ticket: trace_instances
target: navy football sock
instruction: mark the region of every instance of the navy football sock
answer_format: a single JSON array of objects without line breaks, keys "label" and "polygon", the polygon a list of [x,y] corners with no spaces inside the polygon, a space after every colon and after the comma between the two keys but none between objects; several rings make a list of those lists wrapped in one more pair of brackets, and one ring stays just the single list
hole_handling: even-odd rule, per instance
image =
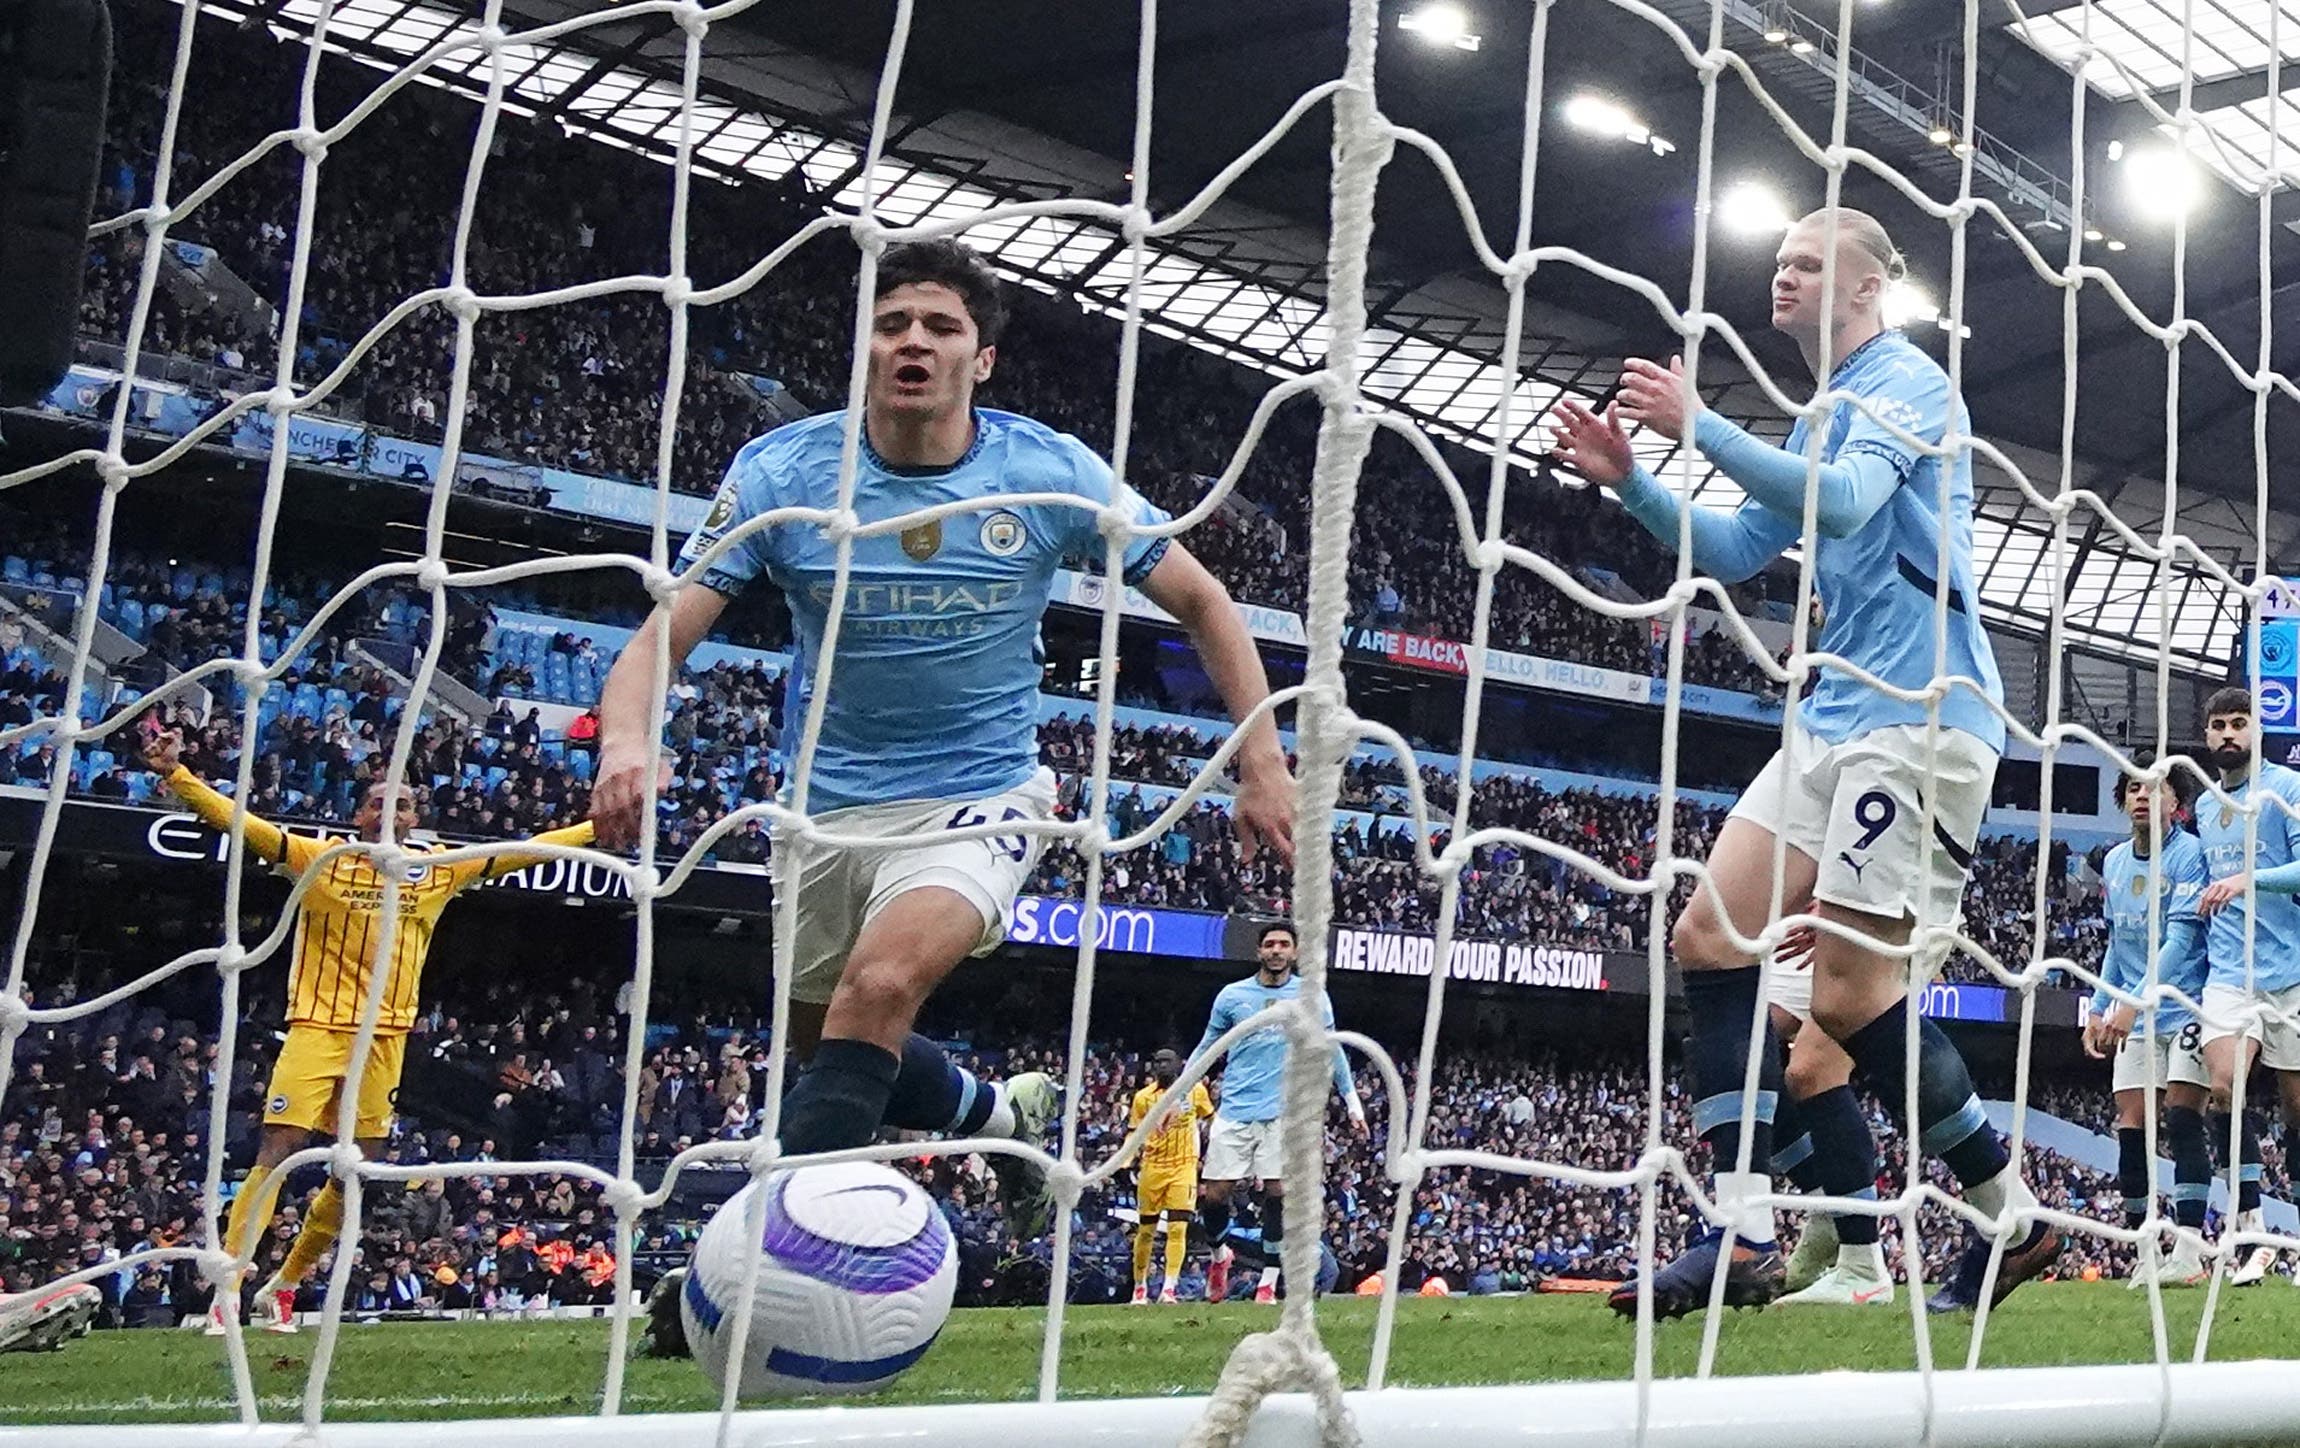
[{"label": "navy football sock", "polygon": [[[1879,1166],[1875,1141],[1867,1118],[1853,1089],[1847,1084],[1824,1091],[1798,1105],[1815,1147],[1811,1159],[1820,1192],[1833,1197],[1875,1199]],[[1840,1244],[1851,1246],[1871,1245],[1879,1240],[1879,1218],[1849,1213],[1834,1218]]]},{"label": "navy football sock", "polygon": [[2174,1163],[2174,1218],[2179,1225],[2200,1230],[2204,1227],[2212,1172],[2210,1146],[2203,1114],[2193,1108],[2168,1106],[2164,1115],[2165,1133]]},{"label": "navy football sock", "polygon": [[1232,1205],[1228,1199],[1216,1200],[1208,1196],[1200,1201],[1197,1215],[1199,1224],[1209,1245],[1217,1249],[1224,1245],[1229,1234],[1232,1217]]},{"label": "navy football sock", "polygon": [[2121,1127],[2117,1129],[2119,1152],[2118,1181],[2123,1200],[2124,1225],[2137,1228],[2145,1221],[2153,1196],[2143,1127]]},{"label": "navy football sock", "polygon": [[[1758,1007],[1761,979],[1757,966],[1726,970],[1684,971],[1683,982],[1689,1018],[1686,1056],[1694,1094],[1693,1123],[1696,1134],[1710,1146],[1712,1172],[1734,1172],[1741,1144],[1751,1018]],[[1782,1067],[1779,1044],[1768,1023],[1763,1030],[1761,1059],[1750,1129],[1749,1171],[1769,1174],[1774,1159],[1773,1124],[1780,1094]]]},{"label": "navy football sock", "polygon": [[[1770,1162],[1771,1175],[1785,1177],[1802,1191],[1821,1192],[1814,1142],[1802,1103],[1796,1100],[1784,1089],[1777,1097],[1772,1137],[1777,1145]],[[1761,1164],[1752,1162],[1754,1168],[1763,1169]]]},{"label": "navy football sock", "polygon": [[[1962,1055],[1932,1021],[1918,1018],[1917,1099],[1919,1118],[1916,1131],[1922,1153],[1939,1158],[1966,1188],[1996,1179],[2010,1161],[2005,1141],[1989,1126]],[[1897,1115],[1907,1095],[1907,1001],[1905,997],[1842,1041],[1861,1077]]]},{"label": "navy football sock", "polygon": [[[2250,1212],[2260,1208],[2262,1171],[2259,1133],[2256,1118],[2248,1110],[2243,1116],[2238,1167],[2238,1211]],[[2210,1117],[2210,1140],[2215,1159],[2224,1161],[2231,1130],[2231,1113],[2217,1110]]]},{"label": "navy football sock", "polygon": [[940,1045],[919,1033],[912,1033],[906,1038],[897,1075],[886,1104],[885,1124],[898,1129],[943,1132],[963,1137],[978,1133],[988,1120],[997,1103],[996,1087],[982,1082],[952,1061]]},{"label": "navy football sock", "polygon": [[782,1152],[792,1155],[857,1147],[870,1144],[886,1120],[888,1102],[902,1064],[895,1054],[864,1040],[826,1039],[819,1044],[810,1065],[785,1097],[780,1132]]}]

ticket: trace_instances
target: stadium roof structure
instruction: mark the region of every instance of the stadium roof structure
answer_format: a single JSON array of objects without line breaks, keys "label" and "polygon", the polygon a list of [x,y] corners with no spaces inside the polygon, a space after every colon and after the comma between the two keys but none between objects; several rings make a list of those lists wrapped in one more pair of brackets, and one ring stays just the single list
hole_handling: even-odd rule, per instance
[{"label": "stadium roof structure", "polygon": [[[1068,195],[1121,203],[1128,193],[1137,36],[1130,7],[1061,7],[1006,0],[920,10],[879,171],[864,176],[866,136],[892,8],[843,0],[778,0],[716,24],[703,59],[691,134],[701,175],[801,185],[830,205],[853,208],[867,187],[889,223]],[[2126,64],[2086,70],[2086,157],[2096,188],[2079,202],[2070,147],[2074,6],[1986,0],[2007,18],[1982,34],[1973,193],[1999,202],[2055,267],[2078,229],[2101,236],[2084,260],[2105,266],[2152,319],[2173,316],[2173,233],[2150,225],[2101,184],[2109,141],[2148,139],[2147,101],[2114,83],[2166,84],[2164,18],[2192,2],[2198,17],[2193,107],[2234,150],[2266,153],[2242,118],[2264,126],[2265,0],[2094,0],[2092,44]],[[1675,45],[1646,21],[1592,2],[1551,27],[1544,57],[1535,236],[1654,279],[1682,305],[1692,258],[1701,86]],[[1327,129],[1315,119],[1284,138],[1191,231],[1150,243],[1141,287],[1149,328],[1275,375],[1294,376],[1321,365]],[[2037,635],[2061,590],[2069,645],[2139,662],[2157,655],[2162,571],[2170,658],[2185,673],[2224,670],[2245,620],[2241,599],[2185,559],[2156,565],[2095,514],[2077,508],[2062,522],[1985,459],[1976,467],[1977,563],[1991,621]],[[1429,164],[1402,156],[1383,178],[1371,301],[1381,351],[1368,368],[1368,391],[1449,441],[1490,450],[1503,386],[1504,291],[1477,263],[1453,199]],[[1849,77],[1848,144],[1866,147],[1941,201],[1954,200],[1964,158],[1926,140],[1964,91],[1949,54],[1962,6],[1861,6],[1851,48],[1836,45],[1834,3],[1720,0],[1724,37],[1798,120],[1824,142],[1840,53]],[[1303,92],[1340,71],[1341,14],[1320,0],[1168,0],[1161,6],[1151,202],[1170,211],[1252,143]],[[502,52],[508,106],[665,161],[676,149],[685,38],[667,14],[617,15],[600,0],[507,0],[502,23],[516,33],[590,14],[598,23]],[[2045,498],[2062,488],[2063,297],[1987,219],[1973,221],[1966,246],[1963,378],[1978,432],[2001,445]],[[1384,37],[1384,108],[1447,146],[1487,235],[1505,252],[1514,221],[1534,6],[1485,7],[1475,54]],[[2081,394],[2066,482],[2108,498],[2120,522],[2152,541],[2163,531],[2167,349],[2092,284],[2077,299]],[[1530,282],[1509,453],[1538,466],[1537,421],[1560,392],[1603,396],[1623,356],[1666,354],[1676,337],[1647,299],[1563,263],[1545,263]],[[2256,559],[2254,394],[2197,340],[2181,351],[2178,526],[2210,556],[2240,574]],[[2237,166],[2188,220],[2186,312],[2251,366],[2260,311],[2257,207]],[[1132,263],[1118,229],[1100,220],[1036,217],[968,232],[1011,278],[1107,312],[1123,311]],[[453,0],[336,0],[328,43],[353,58],[387,68],[477,27],[477,5]],[[1822,199],[1824,179],[1730,73],[1718,85],[1715,176],[1761,178],[1799,209]],[[1806,386],[1792,350],[1764,327],[1772,242],[1716,236],[1706,295],[1793,396]],[[1856,167],[1842,195],[1882,216],[1938,293],[1950,275],[1950,229]],[[1776,436],[1786,422],[1720,347],[1703,354],[1709,404]],[[320,0],[210,0],[203,9],[307,34]],[[1568,98],[1586,94],[1632,114],[1641,143],[1577,130],[1560,115]],[[1709,502],[1736,501],[1731,482],[1652,437],[1640,449]],[[2300,490],[2280,488],[2266,531],[2270,571],[2284,567],[2300,531]],[[424,79],[474,95],[486,88],[488,60],[475,45],[442,57]],[[2272,228],[2271,294],[2300,285],[2300,245],[2282,224]],[[2300,449],[2300,413],[2280,398],[2268,410],[2270,452]],[[1709,31],[1711,0],[1656,0],[1698,43]],[[2300,42],[2300,4],[2285,0],[2284,49]],[[2300,214],[2281,190],[2265,201],[2278,223]]]}]

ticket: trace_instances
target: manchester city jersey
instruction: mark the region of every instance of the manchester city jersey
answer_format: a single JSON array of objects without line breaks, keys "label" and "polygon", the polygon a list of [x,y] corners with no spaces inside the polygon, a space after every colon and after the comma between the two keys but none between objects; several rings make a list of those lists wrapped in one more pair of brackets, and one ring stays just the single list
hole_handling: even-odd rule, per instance
[{"label": "manchester city jersey", "polygon": [[[1954,425],[1959,438],[1970,436],[1969,417],[1940,366],[1898,331],[1886,330],[1854,350],[1835,370],[1828,390],[1844,396],[1829,411],[1818,451],[1824,465],[1870,457],[1886,463],[1894,480],[1889,495],[1846,537],[1818,530],[1813,578],[1823,618],[1813,648],[1841,657],[1889,685],[1912,691],[1928,688],[1937,673],[1977,683],[1951,688],[1939,705],[1942,725],[1970,734],[2001,754],[2006,736],[2003,722],[1988,704],[2003,698],[2000,676],[1981,620],[1973,554],[1973,495],[1970,453],[1962,448],[1947,460],[1919,448],[1892,430],[1938,447]],[[1751,576],[1803,536],[1805,484],[1784,485],[1772,463],[1805,456],[1810,426],[1800,417],[1780,450],[1750,438],[1719,416],[1703,413],[1696,433],[1714,431],[1771,477],[1770,504],[1751,493],[1735,511],[1695,519],[1697,563],[1707,543],[1708,568],[1731,581]],[[1885,728],[1926,723],[1927,705],[1890,697],[1853,675],[1825,666],[1801,710],[1801,722],[1813,736],[1837,745]],[[1623,502],[1664,544],[1678,545],[1680,502],[1647,474],[1623,490]],[[1944,529],[1947,535],[1946,652],[1936,670],[1935,625]],[[1712,455],[1729,477],[1734,464]]]},{"label": "manchester city jersey", "polygon": [[[1225,1120],[1244,1122],[1272,1121],[1281,1115],[1288,1040],[1283,1026],[1273,1025],[1254,1031],[1233,1045],[1225,1058],[1217,1116]],[[1298,997],[1301,987],[1300,975],[1291,975],[1283,985],[1269,988],[1253,977],[1226,985],[1216,996],[1205,1035],[1191,1054],[1193,1063],[1225,1032],[1273,1004]],[[1347,1056],[1339,1045],[1334,1047],[1333,1079],[1336,1089],[1346,1093],[1350,1085]],[[1335,1024],[1330,999],[1324,1001],[1323,1020],[1328,1029]]]},{"label": "manchester city jersey", "polygon": [[[2300,983],[2300,898],[2257,890],[2250,910],[2258,916],[2250,971],[2246,956],[2248,901],[2241,895],[2210,918],[2207,933],[2211,983],[2274,992]],[[2244,780],[2226,789],[2239,804],[2232,806],[2210,795],[2197,803],[2198,827],[2209,878],[2215,882],[2253,870],[2265,870],[2293,862],[2300,842],[2300,824],[2264,797],[2258,811],[2256,852],[2248,857],[2245,848],[2246,818],[2241,805],[2252,798],[2253,783]],[[2258,773],[2257,789],[2300,810],[2300,774],[2280,765],[2261,763]]]},{"label": "manchester city jersey", "polygon": [[[855,538],[808,805],[817,811],[888,802],[980,797],[1017,787],[1037,768],[1038,631],[1057,567],[1069,556],[1098,571],[1106,551],[1096,512],[1113,501],[1115,481],[1109,466],[1082,441],[1021,416],[978,408],[973,446],[957,464],[939,469],[893,469],[862,442],[853,505],[864,525],[939,504],[1015,494],[1064,494],[1081,501],[972,509],[902,530]],[[818,522],[781,523],[749,533],[710,562],[700,581],[729,598],[763,575],[788,599],[796,636],[788,684],[784,742],[795,750],[811,702],[835,583],[837,549]],[[747,519],[781,508],[835,509],[845,413],[834,411],[791,424],[747,443],[737,455],[704,524],[679,555],[684,569]],[[1133,538],[1124,552],[1127,583],[1144,579],[1167,549],[1164,538]],[[1139,525],[1166,521],[1169,515],[1127,490],[1120,501]]]},{"label": "manchester city jersey", "polygon": [[[1817,648],[1843,657],[1893,685],[1917,690],[1936,675],[1935,617],[1940,565],[1942,458],[1916,450],[1851,401],[1839,401],[1829,415],[1820,453],[1825,462],[1867,452],[1890,461],[1903,479],[1884,507],[1850,539],[1818,538],[1814,577],[1823,617]],[[1890,329],[1855,351],[1835,372],[1830,388],[1861,398],[1892,424],[1927,443],[1939,444],[1948,432],[1953,410],[1957,434],[1971,436],[1970,418],[1940,365],[1899,332]],[[1973,558],[1973,492],[1970,453],[1960,450],[1948,463],[1948,625],[1944,674],[1976,678],[1991,700],[2003,700],[2000,676],[1981,621]],[[1826,669],[1802,709],[1802,723],[1816,736],[1837,744],[1889,726],[1925,723],[1925,705],[1892,699],[1847,674]],[[1940,703],[1942,724],[1973,734],[2001,753],[2005,740],[2004,722],[1967,688],[1957,688]],[[1807,423],[1799,419],[1784,448],[1801,457],[1807,444]]]},{"label": "manchester city jersey", "polygon": [[[2138,857],[2130,840],[2112,848],[2103,865],[2104,905],[2110,928],[2102,976],[2117,989],[2138,995],[2148,983],[2152,920],[2158,949],[2156,980],[2160,985],[2179,989],[2193,1000],[2201,997],[2208,971],[2207,953],[2199,932],[2198,899],[2208,880],[2202,845],[2186,831],[2172,831],[2164,837],[2154,871],[2151,860]],[[2195,1018],[2191,1009],[2168,999],[2156,1010],[2155,1027],[2159,1034],[2175,1033]],[[2103,994],[2095,994],[2095,1009],[2105,1009],[2112,1002]],[[2175,946],[2181,940],[2195,940],[2194,948],[2183,950]],[[2152,873],[2156,891],[2153,907],[2150,894]]]}]

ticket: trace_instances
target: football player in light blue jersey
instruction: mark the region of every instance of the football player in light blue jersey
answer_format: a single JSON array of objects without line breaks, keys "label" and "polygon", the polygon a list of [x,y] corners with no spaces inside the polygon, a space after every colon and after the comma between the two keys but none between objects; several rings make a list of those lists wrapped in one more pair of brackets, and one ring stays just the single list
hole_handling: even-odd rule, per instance
[{"label": "football player in light blue jersey", "polygon": [[2174,1217],[2182,1231],[2169,1258],[2136,1264],[2131,1285],[2193,1286],[2207,1278],[2201,1243],[2213,1164],[2204,1113],[2208,1079],[2195,1012],[2175,999],[2146,1010],[2112,999],[2109,986],[2137,996],[2149,986],[2153,944],[2155,984],[2180,990],[2190,1001],[2202,998],[2208,971],[2204,922],[2197,909],[2208,880],[2202,848],[2178,823],[2187,803],[2185,774],[2151,784],[2120,777],[2117,794],[2131,821],[2132,837],[2112,848],[2102,865],[2104,911],[2110,927],[2106,953],[2084,1032],[2084,1048],[2095,1059],[2111,1059],[2119,1151],[2119,1176],[2128,1228],[2142,1225],[2154,1200],[2154,1172],[2145,1130],[2148,1093],[2162,1091],[2164,1137],[2175,1164]]},{"label": "football player in light blue jersey", "polygon": [[[1268,1026],[1239,1040],[1225,1056],[1218,1104],[1201,1173],[1200,1216],[1214,1251],[1208,1268],[1208,1301],[1225,1299],[1233,1251],[1227,1243],[1234,1191],[1240,1182],[1259,1184],[1264,1263],[1255,1294],[1256,1302],[1274,1302],[1280,1275],[1279,1253],[1283,1243],[1283,1182],[1281,1154],[1281,1121],[1288,1042],[1282,1027]],[[1272,922],[1260,930],[1257,974],[1225,986],[1215,997],[1206,1031],[1189,1059],[1198,1062],[1223,1033],[1273,1004],[1299,996],[1296,931],[1290,923]],[[1342,1046],[1333,1049],[1333,1081],[1357,1134],[1367,1135],[1366,1117]],[[1334,1025],[1330,999],[1323,1012],[1325,1025]]]},{"label": "football player in light blue jersey", "polygon": [[[797,893],[796,957],[775,963],[792,980],[791,1053],[809,1064],[783,1102],[780,1146],[792,1155],[868,1145],[883,1127],[1038,1140],[1059,1104],[1051,1078],[1036,1072],[1002,1083],[979,1083],[912,1027],[919,1007],[952,968],[1004,939],[1015,899],[1045,841],[1035,834],[916,843],[944,829],[1052,818],[1056,783],[1037,763],[1038,628],[1059,562],[1076,554],[1098,568],[1106,555],[1099,514],[1113,506],[1138,525],[1166,516],[1117,484],[1109,466],[1081,441],[1023,417],[974,407],[974,388],[992,375],[1003,312],[996,278],[968,247],[944,240],[889,246],[878,265],[852,508],[865,525],[932,506],[1017,494],[1059,494],[1078,503],[972,507],[903,530],[855,538],[807,807],[822,830],[910,844],[838,847],[779,839],[772,860],[778,889]],[[838,549],[821,524],[787,521],[720,544],[750,520],[777,508],[837,508],[844,412],[785,426],[744,446],[681,562],[704,572],[656,610],[612,668],[601,695],[601,757],[593,807],[601,844],[629,847],[645,825],[645,760],[665,697],[654,675],[656,640],[667,632],[675,671],[737,593],[762,578],[788,600],[798,637],[785,739],[799,738],[827,635]],[[1126,545],[1124,577],[1181,623],[1235,717],[1244,718],[1268,693],[1255,645],[1225,589],[1176,541],[1136,536]],[[1245,857],[1264,847],[1290,861],[1293,782],[1271,719],[1244,731],[1233,820]],[[994,1155],[1012,1231],[1025,1240],[1046,1229],[1052,1205],[1041,1171],[1003,1153]]]},{"label": "football player in light blue jersey", "polygon": [[[2260,1063],[2275,1076],[2287,1122],[2300,1122],[2300,900],[2300,824],[2278,802],[2300,811],[2300,772],[2262,760],[2252,774],[2259,741],[2251,694],[2243,688],[2223,688],[2205,702],[2205,735],[2208,758],[2233,804],[2210,796],[2198,801],[2198,829],[2210,882],[2200,897],[2199,910],[2208,920],[2209,979],[2202,998],[2204,1061],[2211,1077],[2211,1139],[2224,1157],[2233,1136],[2238,1145],[2238,1232],[2264,1230],[2260,1204],[2261,1159],[2257,1119],[2248,1109],[2239,1123],[2232,1118],[2235,1084]],[[2275,1262],[2276,1250],[2262,1243],[2228,1275],[2232,1286],[2262,1281]],[[2255,854],[2246,854],[2247,805],[2257,803]],[[2270,1013],[2266,1023],[2247,1017],[2257,1007]]]},{"label": "football player in light blue jersey", "polygon": [[[1884,295],[1906,266],[1874,217],[1842,207],[1810,214],[1789,229],[1777,253],[1771,322],[1797,342],[1817,377],[1825,352],[1834,402],[1817,446],[1815,583],[1823,620],[1817,644],[1897,688],[1922,689],[1934,680],[1936,620],[1946,582],[1947,675],[1965,680],[1940,701],[1938,739],[1928,739],[1926,704],[1896,700],[1843,672],[1829,669],[1799,711],[1800,727],[1736,805],[1707,862],[1714,890],[1697,890],[1672,933],[1687,1000],[1695,1127],[1711,1147],[1718,1202],[1737,1239],[1725,1272],[1727,1305],[1761,1305],[1779,1296],[1785,1276],[1769,1212],[1749,1203],[1768,1190],[1783,1076],[1779,1039],[1765,1024],[1755,1098],[1744,1091],[1751,1024],[1767,991],[1758,960],[1731,942],[1763,930],[1773,894],[1775,839],[1785,839],[1784,911],[1814,914],[1888,947],[1906,944],[1917,926],[1954,926],[2004,738],[1999,677],[1980,619],[1973,560],[1970,454],[1926,451],[1970,430],[1965,409],[1939,365],[1882,319]],[[1808,486],[1807,425],[1800,418],[1785,449],[1766,444],[1687,397],[1681,365],[1630,360],[1616,400],[1602,413],[1567,399],[1552,422],[1556,458],[1608,489],[1663,543],[1674,546],[1688,526],[1694,567],[1728,583],[1752,577],[1801,538]],[[1799,1030],[1793,1050],[1829,1054],[1824,1034],[1884,1101],[1899,1103],[1915,1070],[1921,1147],[1948,1165],[1978,1209],[1993,1216],[2035,1205],[2002,1139],[1987,1123],[1964,1062],[1943,1032],[1920,1018],[1917,1060],[1908,1059],[1907,962],[1826,931],[1813,949],[1811,1030]],[[1637,463],[1624,421],[1692,445],[1748,495],[1733,512],[1687,505]],[[1705,1307],[1722,1245],[1714,1235],[1650,1278],[1655,1311],[1670,1318]],[[1995,1298],[2044,1270],[2061,1249],[2058,1231],[2038,1220],[2004,1252]],[[1935,1309],[1974,1307],[1990,1253],[1977,1235]],[[1842,1302],[1872,1301],[1877,1286],[1843,1277],[1875,1259],[1867,1253],[1812,1289]],[[1627,1284],[1611,1300],[1623,1314],[1636,1312],[1643,1282]]]}]

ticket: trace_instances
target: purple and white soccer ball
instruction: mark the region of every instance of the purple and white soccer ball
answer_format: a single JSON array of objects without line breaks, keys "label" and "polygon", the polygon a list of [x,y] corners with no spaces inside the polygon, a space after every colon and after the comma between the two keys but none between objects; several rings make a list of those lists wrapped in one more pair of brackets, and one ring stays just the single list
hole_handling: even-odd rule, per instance
[{"label": "purple and white soccer ball", "polygon": [[688,1343],[708,1377],[723,1388],[727,1380],[752,1239],[748,1223],[763,1194],[762,1260],[750,1305],[739,1392],[742,1397],[867,1392],[889,1384],[928,1350],[948,1317],[955,1289],[957,1253],[946,1219],[931,1197],[912,1181],[882,1164],[852,1161],[776,1173],[743,1188],[721,1206],[696,1243],[681,1302]]}]

